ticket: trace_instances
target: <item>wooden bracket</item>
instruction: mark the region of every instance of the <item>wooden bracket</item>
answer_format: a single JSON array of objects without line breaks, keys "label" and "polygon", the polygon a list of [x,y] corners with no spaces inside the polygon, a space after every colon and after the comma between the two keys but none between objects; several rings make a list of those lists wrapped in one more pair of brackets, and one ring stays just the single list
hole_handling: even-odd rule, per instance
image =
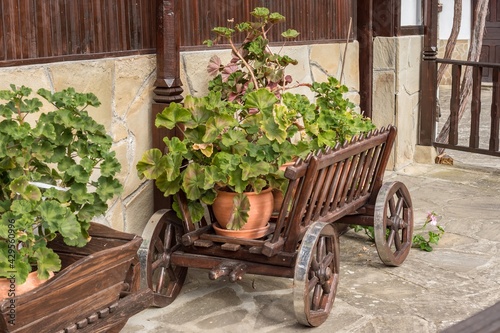
[{"label": "wooden bracket", "polygon": [[209,277],[211,280],[215,280],[223,276],[228,276],[231,282],[236,282],[237,280],[241,280],[247,269],[246,265],[242,263],[230,261],[224,261],[226,262],[221,262],[218,266],[214,267],[209,273]]}]

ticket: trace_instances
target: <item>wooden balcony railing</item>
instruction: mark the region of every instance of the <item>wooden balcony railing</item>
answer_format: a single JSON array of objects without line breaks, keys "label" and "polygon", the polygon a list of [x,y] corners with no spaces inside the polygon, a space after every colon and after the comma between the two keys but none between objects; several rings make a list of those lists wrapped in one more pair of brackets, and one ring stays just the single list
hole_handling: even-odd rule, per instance
[{"label": "wooden balcony railing", "polygon": [[[448,142],[443,143],[434,141],[433,145],[437,147],[495,156],[500,156],[499,145],[500,100],[500,64],[451,60],[437,59],[435,63],[444,63],[452,65],[452,80],[451,89],[449,129]],[[465,121],[459,122],[460,97],[462,88],[461,85],[462,74],[466,66],[472,67],[472,95],[470,109],[470,123]],[[491,69],[493,73],[493,81],[491,89],[491,106],[483,105],[482,94],[482,84],[481,80],[483,71]],[[467,141],[459,137],[459,132],[470,133]],[[481,113],[489,109],[489,116]],[[463,127],[465,126],[471,127],[468,129]],[[464,118],[469,119],[468,115]]]}]

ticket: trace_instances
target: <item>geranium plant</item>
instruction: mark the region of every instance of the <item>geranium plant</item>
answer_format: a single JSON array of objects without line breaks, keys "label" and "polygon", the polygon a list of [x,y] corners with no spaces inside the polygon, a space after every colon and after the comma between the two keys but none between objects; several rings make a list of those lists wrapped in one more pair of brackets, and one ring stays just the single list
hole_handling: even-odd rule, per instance
[{"label": "geranium plant", "polygon": [[[228,64],[223,64],[217,56],[212,57],[207,68],[214,77],[208,83],[208,95],[201,97],[186,96],[184,105],[173,103],[156,117],[156,126],[180,130],[183,138],[164,138],[167,148],[165,153],[155,148],[146,152],[137,167],[140,176],[156,180],[156,186],[167,196],[183,191],[188,201],[188,206],[193,222],[199,221],[204,215],[203,205],[211,205],[214,201],[219,188],[242,194],[248,191],[260,192],[265,188],[271,187],[283,191],[287,184],[279,167],[297,157],[304,157],[314,150],[348,140],[354,135],[372,130],[374,126],[370,120],[353,111],[354,105],[342,96],[348,89],[333,78],[324,83],[295,83],[285,70],[288,66],[297,64],[296,60],[271,50],[267,34],[272,27],[284,21],[285,17],[278,13],[271,13],[267,8],[257,7],[251,13],[255,20],[234,24],[230,27],[217,27],[212,30],[218,37],[204,42],[210,46],[222,39],[230,45],[232,58]],[[233,228],[240,229],[246,222],[248,202],[243,195],[239,195],[235,207],[246,207],[241,209],[234,209]],[[306,96],[292,93],[288,90],[299,86],[309,86],[315,94],[315,101],[310,101]],[[299,33],[290,28],[281,35],[286,40],[297,37]],[[235,35],[245,34],[245,40],[238,47],[234,41]],[[173,207],[182,219],[180,208],[175,200]]]},{"label": "geranium plant", "polygon": [[104,213],[107,209],[107,201],[121,191],[121,185],[115,176],[120,166],[111,148],[112,140],[103,126],[97,123],[85,109],[90,106],[96,107],[101,104],[93,93],[78,93],[72,88],[53,93],[45,89],[38,90],[37,94],[53,107],[52,111],[42,112],[43,100],[31,96],[32,88],[11,86],[11,90],[0,90],[0,100],[5,100],[0,106],[0,209],[0,277],[15,275],[17,284],[22,284],[32,268],[36,268],[40,279],[47,279],[50,273],[61,269],[60,257],[46,245],[60,233],[65,243],[72,246],[84,246],[89,240],[88,228],[93,217]]},{"label": "geranium plant", "polygon": [[[292,77],[286,71],[288,66],[298,64],[297,60],[272,50],[267,36],[269,31],[276,25],[285,21],[285,17],[278,13],[271,13],[267,8],[257,7],[250,14],[257,20],[250,22],[244,22],[228,27],[217,27],[212,30],[216,35],[215,40],[208,40],[204,43],[210,46],[222,40],[230,45],[232,57],[229,63],[224,64],[216,54],[211,58],[207,70],[214,77],[208,84],[209,91],[221,92],[222,99],[243,103],[247,93],[256,89],[265,88],[274,93],[279,100],[284,114],[293,114],[288,119],[295,121],[294,132],[287,133],[292,142],[296,132],[301,135],[294,141],[309,144],[308,149],[299,149],[298,156],[306,151],[310,151],[344,142],[357,134],[366,133],[375,128],[374,124],[367,118],[354,111],[355,105],[343,96],[348,92],[348,88],[333,77],[329,77],[327,82],[318,82],[308,83],[294,82]],[[314,93],[315,99],[311,102],[305,95],[293,93],[293,89],[301,86],[309,87]],[[289,40],[296,38],[300,34],[295,29],[288,29],[281,34],[284,40],[283,45]],[[239,47],[233,42],[237,34],[245,34],[244,40]]]}]

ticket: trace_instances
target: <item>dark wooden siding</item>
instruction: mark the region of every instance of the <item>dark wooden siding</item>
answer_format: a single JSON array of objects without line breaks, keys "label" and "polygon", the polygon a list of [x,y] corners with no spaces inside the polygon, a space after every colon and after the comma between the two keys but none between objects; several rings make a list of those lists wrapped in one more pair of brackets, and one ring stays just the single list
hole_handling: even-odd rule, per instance
[{"label": "dark wooden siding", "polygon": [[0,24],[0,66],[7,66],[23,64],[70,60],[139,53],[154,52],[155,44],[156,7],[155,0],[0,0],[0,16],[2,20]]},{"label": "dark wooden siding", "polygon": [[[157,0],[0,0],[0,67],[49,62],[99,58],[136,54],[154,53],[156,45],[156,9]],[[203,40],[211,38],[211,29],[216,26],[226,25],[228,19],[234,18],[236,22],[249,19],[249,12],[259,6],[267,7],[284,15],[287,20],[281,27],[273,30],[271,41],[281,41],[280,33],[287,28],[294,28],[301,33],[296,43],[316,43],[346,40],[350,18],[353,17],[352,27],[356,26],[354,15],[355,1],[342,0],[176,0],[180,8],[180,40],[181,50],[196,48],[205,49],[202,45]],[[351,28],[350,38],[355,39],[355,29]]]},{"label": "dark wooden siding", "polygon": [[270,40],[277,42],[282,41],[281,32],[289,28],[295,29],[301,33],[296,42],[303,43],[341,41],[346,40],[348,34],[350,17],[352,20],[350,39],[355,39],[355,19],[354,15],[355,1],[345,0],[223,0],[217,1],[197,0],[182,0],[181,27],[181,49],[200,48],[204,40],[215,37],[211,33],[211,29],[216,26],[227,26],[227,19],[233,19],[238,22],[251,19],[250,12],[256,7],[267,7],[273,12],[278,12],[285,16],[286,21],[278,28],[271,30]]}]

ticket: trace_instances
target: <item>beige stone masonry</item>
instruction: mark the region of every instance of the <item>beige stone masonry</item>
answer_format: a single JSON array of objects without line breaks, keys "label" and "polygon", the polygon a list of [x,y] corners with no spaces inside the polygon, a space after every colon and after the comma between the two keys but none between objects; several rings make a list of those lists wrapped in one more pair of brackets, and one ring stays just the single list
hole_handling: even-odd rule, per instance
[{"label": "beige stone masonry", "polygon": [[[151,107],[154,89],[156,58],[151,55],[107,59],[0,68],[0,89],[8,89],[10,83],[29,86],[35,90],[42,88],[58,91],[71,86],[80,92],[93,92],[103,104],[99,108],[89,111],[100,123],[104,124],[114,142],[113,146],[122,167],[119,177],[124,186],[123,194],[111,202],[106,216],[99,217],[97,221],[111,226],[116,229],[141,234],[145,224],[153,213],[153,184],[138,178],[135,166],[145,150],[151,148]],[[421,49],[421,36],[398,38],[376,38],[374,62],[374,92],[373,121],[380,126],[391,124],[398,126],[399,132],[391,167],[398,168],[411,162],[415,154],[419,79],[419,69]],[[326,81],[328,76],[340,77],[349,90],[346,97],[359,106],[359,46],[356,41],[348,44],[338,43],[307,45],[284,47],[282,52],[297,60],[299,64],[290,68],[288,72],[296,82],[307,83]],[[225,64],[230,60],[230,53],[228,49],[181,53],[180,63],[184,94],[200,96],[206,93],[209,77],[206,69],[211,56],[217,54]],[[293,91],[314,98],[307,87],[301,87]]]},{"label": "beige stone masonry", "polygon": [[[286,54],[299,62],[296,66],[291,65],[287,69],[287,74],[292,76],[293,82],[308,83],[326,81],[328,76],[333,76],[340,80],[342,62],[345,58],[344,73],[342,82],[349,88],[349,93],[348,98],[355,103],[359,103],[358,42],[348,43],[347,52],[345,50],[345,43],[323,44],[319,44],[296,46],[285,46],[283,49],[279,48],[272,48],[272,52],[281,52],[281,54]],[[228,63],[231,58],[229,49],[218,50],[214,50],[190,52],[181,52],[181,78],[183,81],[184,95],[190,94],[196,96],[201,96],[207,93],[207,82],[211,79],[207,72],[207,66],[211,57],[216,54],[221,60],[223,64]],[[301,93],[312,99],[313,95],[308,87],[293,88],[293,92],[297,93]],[[345,52],[348,56],[343,56]]]},{"label": "beige stone masonry", "polygon": [[415,148],[417,140],[418,116],[420,81],[420,66],[422,50],[422,36],[410,36],[406,37],[376,37],[374,43],[374,67],[373,98],[373,120],[378,127],[393,124],[399,129],[394,148],[394,152],[388,166],[393,169],[399,169],[413,162],[415,154]]},{"label": "beige stone masonry", "polygon": [[85,61],[65,62],[48,64],[0,68],[0,89],[8,89],[11,83],[18,86],[25,85],[36,91],[41,87],[53,91],[59,91],[72,86],[79,92],[93,92],[101,102],[101,107],[88,109],[89,113],[100,123],[105,125],[109,135],[113,138],[113,148],[121,165],[121,171],[118,176],[124,187],[124,193],[110,202],[110,208],[105,216],[97,217],[96,221],[109,225],[116,229],[141,234],[145,224],[153,212],[152,183],[139,179],[135,167],[143,152],[151,147],[151,108],[155,75],[156,57],[151,55]]}]

